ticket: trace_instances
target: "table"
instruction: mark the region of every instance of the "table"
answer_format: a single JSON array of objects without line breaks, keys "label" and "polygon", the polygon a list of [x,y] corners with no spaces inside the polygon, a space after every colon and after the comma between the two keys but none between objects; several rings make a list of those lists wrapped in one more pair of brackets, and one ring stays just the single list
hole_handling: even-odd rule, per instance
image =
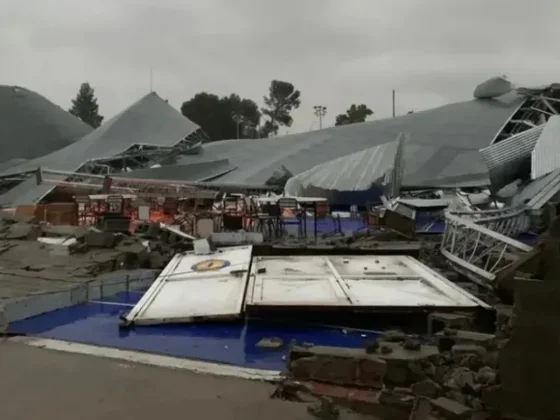
[{"label": "table", "polygon": [[90,200],[95,201],[101,201],[106,200],[110,196],[118,196],[123,198],[124,200],[129,199],[136,199],[137,197],[136,195],[132,194],[96,194],[92,195],[87,196]]},{"label": "table", "polygon": [[314,233],[315,239],[317,236],[317,203],[324,203],[329,201],[326,198],[320,197],[309,197],[287,196],[276,196],[272,197],[258,197],[257,201],[260,203],[269,204],[276,204],[280,198],[290,198],[295,199],[298,203],[303,208],[304,212],[304,217],[303,221],[305,234],[307,234],[307,215],[305,209],[310,207],[313,208],[314,220]]},{"label": "table", "polygon": [[325,202],[329,201],[325,198],[319,197],[308,197],[286,196],[275,196],[273,197],[258,197],[257,200],[260,203],[264,203],[273,204],[277,203],[280,198],[292,198],[297,200],[299,204],[316,204],[321,202]]}]

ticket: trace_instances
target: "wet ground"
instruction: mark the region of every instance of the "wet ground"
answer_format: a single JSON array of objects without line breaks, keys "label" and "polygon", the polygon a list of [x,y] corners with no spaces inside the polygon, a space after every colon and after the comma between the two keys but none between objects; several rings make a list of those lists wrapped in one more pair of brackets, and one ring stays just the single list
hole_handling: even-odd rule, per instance
[{"label": "wet ground", "polygon": [[[100,358],[53,351],[0,340],[1,363],[0,368],[0,417],[4,420],[72,420],[125,419],[144,420],[186,418],[263,420],[288,419],[311,419],[304,404],[268,399],[273,385],[236,379],[222,378],[169,369],[152,367]],[[358,418],[344,413],[342,420]]]}]

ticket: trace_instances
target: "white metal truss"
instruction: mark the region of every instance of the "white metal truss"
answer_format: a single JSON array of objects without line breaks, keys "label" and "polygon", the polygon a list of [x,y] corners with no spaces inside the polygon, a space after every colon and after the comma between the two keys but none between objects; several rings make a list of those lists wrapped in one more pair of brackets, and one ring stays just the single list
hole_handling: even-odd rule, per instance
[{"label": "white metal truss", "polygon": [[518,88],[517,93],[526,97],[524,101],[514,113],[497,135],[492,144],[545,123],[550,116],[560,114],[560,90],[558,85],[551,85],[541,89]]},{"label": "white metal truss", "polygon": [[470,220],[480,226],[482,226],[502,235],[509,237],[514,237],[521,233],[527,232],[531,225],[531,218],[524,204],[516,207],[510,207],[499,209],[471,211],[448,211],[446,214],[446,219],[449,217],[458,217],[462,219]]},{"label": "white metal truss", "polygon": [[502,234],[498,233],[467,218],[446,214],[446,227],[440,249],[442,254],[453,267],[473,281],[482,286],[490,288],[494,287],[496,277],[501,271],[506,269],[532,251],[531,247]]},{"label": "white metal truss", "polygon": [[228,184],[209,183],[194,181],[125,178],[111,175],[102,175],[59,171],[46,168],[40,168],[34,172],[38,185],[43,183],[61,187],[77,188],[93,190],[101,190],[105,193],[126,193],[144,197],[191,197],[205,195],[212,196],[219,191],[247,192],[248,194],[272,191],[276,187],[266,186],[236,185]]}]

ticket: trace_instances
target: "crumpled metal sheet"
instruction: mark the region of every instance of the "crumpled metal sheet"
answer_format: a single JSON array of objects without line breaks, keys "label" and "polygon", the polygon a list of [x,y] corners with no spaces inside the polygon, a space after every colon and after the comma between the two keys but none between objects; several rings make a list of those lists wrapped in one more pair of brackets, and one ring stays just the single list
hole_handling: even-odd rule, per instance
[{"label": "crumpled metal sheet", "polygon": [[[172,147],[199,128],[196,124],[189,120],[156,94],[151,92],[122,112],[103,124],[98,128],[78,141],[45,156],[11,167],[0,174],[2,176],[29,171],[42,167],[63,171],[73,172],[90,160],[109,158],[125,151],[135,144],[164,147]],[[30,189],[17,188],[8,192],[12,200],[12,205],[31,204],[38,201],[53,188],[53,185],[37,185]],[[8,200],[0,198],[1,203]],[[21,195],[17,196],[17,191],[21,191]]]},{"label": "crumpled metal sheet", "polygon": [[560,168],[560,116],[554,115],[549,118],[542,131],[531,154],[531,179],[535,180]]},{"label": "crumpled metal sheet", "polygon": [[74,171],[89,160],[109,158],[125,151],[135,144],[163,147],[172,147],[200,127],[186,118],[178,111],[172,107],[155,93],[150,93],[78,141],[52,153],[10,168],[0,176],[19,173],[35,169],[39,167],[46,167],[62,171]]},{"label": "crumpled metal sheet", "polygon": [[447,186],[460,184],[468,186],[474,179],[478,183],[488,184],[487,170],[479,150],[489,144],[523,101],[524,97],[511,93],[497,99],[468,101],[450,104],[412,114],[314,131],[257,140],[228,140],[203,144],[204,151],[199,155],[182,157],[181,164],[228,158],[238,169],[220,178],[220,182],[236,184],[263,184],[281,164],[296,175],[343,156],[367,150],[380,145],[393,142],[399,133],[409,133],[411,137],[405,148],[404,158],[406,169],[403,182],[404,187],[413,182],[425,188],[443,185]]},{"label": "crumpled metal sheet", "polygon": [[531,154],[541,135],[544,129],[545,125],[541,125],[517,134],[480,150],[488,169],[492,190],[497,191],[509,184],[530,171],[531,158]]}]

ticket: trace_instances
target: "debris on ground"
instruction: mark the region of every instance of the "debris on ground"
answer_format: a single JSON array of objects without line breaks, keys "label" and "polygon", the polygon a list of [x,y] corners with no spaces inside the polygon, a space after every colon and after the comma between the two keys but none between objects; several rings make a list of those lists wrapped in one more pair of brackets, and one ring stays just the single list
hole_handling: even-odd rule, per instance
[{"label": "debris on ground", "polygon": [[102,231],[93,227],[57,225],[36,222],[34,217],[0,212],[0,273],[3,278],[0,284],[0,302],[4,299],[15,299],[29,295],[63,290],[71,285],[84,284],[95,280],[97,276],[119,270],[150,269],[163,269],[175,253],[193,246],[188,238],[160,229],[159,224],[149,223],[134,234],[127,235],[120,233]]},{"label": "debris on ground", "polygon": [[321,420],[334,420],[338,419],[340,414],[340,410],[333,404],[332,400],[325,398],[321,398],[320,400],[311,405],[307,409],[308,413],[317,418]]},{"label": "debris on ground", "polygon": [[[495,334],[483,333],[471,330],[447,328],[435,333],[435,346],[424,344],[415,337],[396,330],[387,332],[374,342],[369,342],[363,350],[322,347],[306,348],[304,352],[296,346],[292,351],[286,379],[279,386],[279,390],[285,383],[298,384],[299,401],[309,401],[303,395],[327,397],[337,406],[381,419],[434,420],[440,419],[477,420],[490,419],[503,414],[508,418],[556,418],[560,414],[554,389],[560,370],[557,356],[559,349],[560,333],[557,327],[560,317],[558,306],[560,289],[555,283],[521,280],[515,306],[500,305]],[[371,367],[363,370],[365,360],[369,361]],[[534,375],[541,370],[542,375]]]},{"label": "debris on ground", "polygon": [[256,345],[258,347],[266,349],[278,349],[284,346],[284,342],[281,338],[277,337],[267,337],[269,338],[264,338],[259,341]]}]

